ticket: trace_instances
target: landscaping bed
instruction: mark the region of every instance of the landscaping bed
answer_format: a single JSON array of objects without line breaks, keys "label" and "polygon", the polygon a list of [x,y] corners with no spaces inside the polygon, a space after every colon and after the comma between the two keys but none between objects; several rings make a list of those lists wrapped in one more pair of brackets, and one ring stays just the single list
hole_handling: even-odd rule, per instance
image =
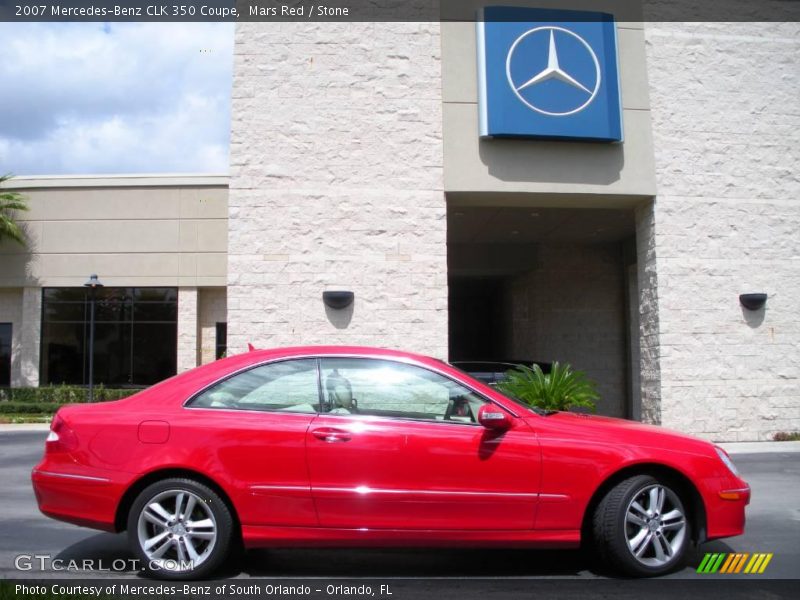
[{"label": "landscaping bed", "polygon": [[[54,413],[64,404],[87,402],[88,394],[87,388],[80,386],[69,386],[64,385],[21,388],[0,388],[0,423],[45,423],[50,421]],[[140,389],[125,389],[107,388],[101,385],[94,388],[94,402],[101,402],[121,399],[137,393]]]}]

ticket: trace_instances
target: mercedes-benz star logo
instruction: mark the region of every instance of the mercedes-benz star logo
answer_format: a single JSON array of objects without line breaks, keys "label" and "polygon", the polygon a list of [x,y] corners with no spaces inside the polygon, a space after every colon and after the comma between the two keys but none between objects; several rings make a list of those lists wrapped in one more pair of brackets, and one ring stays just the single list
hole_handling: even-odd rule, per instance
[{"label": "mercedes-benz star logo", "polygon": [[[567,116],[580,112],[590,105],[597,95],[601,84],[601,73],[599,61],[591,46],[581,37],[575,33],[565,28],[553,26],[544,26],[529,30],[518,37],[512,45],[508,53],[506,63],[506,72],[508,81],[517,98],[529,108],[539,113],[552,116]],[[547,65],[544,69],[527,79],[521,78],[522,82],[516,81],[512,75],[512,64],[515,53],[520,47],[522,42],[540,33],[549,31],[549,48],[547,58]],[[565,71],[560,65],[556,42],[556,31],[565,34],[577,40],[588,53],[587,61],[590,57],[594,67],[594,79],[583,83]],[[579,97],[578,101],[563,111],[548,110],[536,105],[530,97],[526,98],[522,92],[551,80],[559,81],[580,91],[584,97]],[[594,85],[591,89],[584,84]]]}]

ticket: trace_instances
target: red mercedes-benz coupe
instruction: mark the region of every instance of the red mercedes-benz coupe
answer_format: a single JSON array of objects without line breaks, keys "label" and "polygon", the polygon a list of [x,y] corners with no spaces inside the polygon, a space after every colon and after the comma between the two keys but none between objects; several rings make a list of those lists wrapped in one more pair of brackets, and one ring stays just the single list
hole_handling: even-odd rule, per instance
[{"label": "red mercedes-benz coupe", "polygon": [[40,510],[50,517],[111,532],[127,530],[132,550],[150,575],[175,579],[200,578],[215,572],[235,548],[291,546],[500,546],[566,548],[588,542],[608,565],[631,576],[659,575],[681,566],[690,543],[742,534],[750,491],[723,450],[702,440],[635,422],[560,412],[544,412],[525,406],[438,360],[395,351],[345,347],[306,347],[249,352],[191,370],[121,401],[62,407],[53,420],[43,460],[33,470],[32,479]]}]

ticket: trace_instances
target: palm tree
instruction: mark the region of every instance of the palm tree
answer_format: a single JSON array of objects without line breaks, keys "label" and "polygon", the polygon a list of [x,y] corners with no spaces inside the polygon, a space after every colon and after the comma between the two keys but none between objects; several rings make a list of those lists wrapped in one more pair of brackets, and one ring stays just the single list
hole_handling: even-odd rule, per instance
[{"label": "palm tree", "polygon": [[25,211],[29,210],[26,199],[22,194],[12,191],[3,191],[2,185],[12,177],[9,175],[0,176],[0,243],[6,239],[14,240],[21,245],[26,247],[26,238],[24,232],[15,219],[14,211]]}]

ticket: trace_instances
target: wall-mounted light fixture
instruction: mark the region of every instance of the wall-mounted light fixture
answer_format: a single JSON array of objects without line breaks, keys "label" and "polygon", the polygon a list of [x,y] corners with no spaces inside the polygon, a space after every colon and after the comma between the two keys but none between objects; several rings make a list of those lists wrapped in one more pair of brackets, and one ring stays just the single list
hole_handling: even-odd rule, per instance
[{"label": "wall-mounted light fixture", "polygon": [[764,293],[750,293],[746,294],[741,294],[739,298],[741,305],[745,308],[752,311],[758,310],[764,307],[768,296]]},{"label": "wall-mounted light fixture", "polygon": [[324,304],[330,308],[335,309],[342,309],[351,305],[354,300],[354,292],[350,291],[324,291],[322,295]]}]

